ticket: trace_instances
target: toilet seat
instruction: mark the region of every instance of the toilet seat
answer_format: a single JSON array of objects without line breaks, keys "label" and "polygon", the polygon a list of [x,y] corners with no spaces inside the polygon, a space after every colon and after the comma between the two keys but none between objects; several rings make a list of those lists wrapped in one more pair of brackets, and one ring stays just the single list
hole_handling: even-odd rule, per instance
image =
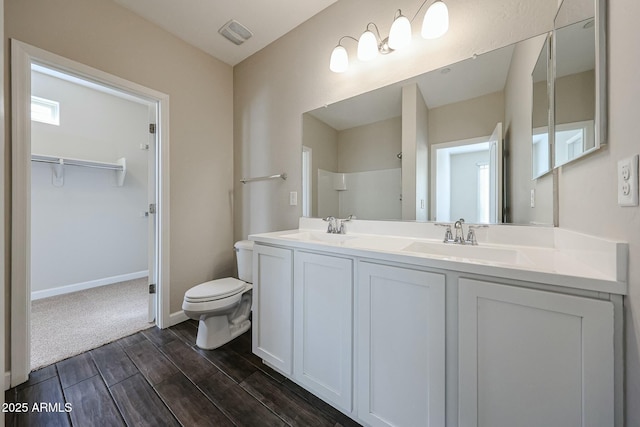
[{"label": "toilet seat", "polygon": [[227,278],[218,279],[203,283],[188,290],[185,294],[184,301],[192,303],[202,303],[214,301],[235,295],[245,290],[247,283],[235,278],[229,277]]}]

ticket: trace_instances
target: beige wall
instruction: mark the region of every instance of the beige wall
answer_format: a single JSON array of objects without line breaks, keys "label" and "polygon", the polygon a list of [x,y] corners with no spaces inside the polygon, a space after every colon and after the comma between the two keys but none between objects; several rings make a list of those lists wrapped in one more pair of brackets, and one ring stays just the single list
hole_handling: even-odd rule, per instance
[{"label": "beige wall", "polygon": [[385,169],[399,168],[401,163],[397,156],[401,149],[402,129],[400,116],[370,124],[343,130],[338,132],[338,172],[358,172]]},{"label": "beige wall", "polygon": [[501,91],[455,103],[429,109],[429,141],[430,145],[479,137],[490,136],[493,132],[497,123],[504,121],[505,113],[505,106],[504,93]]},{"label": "beige wall", "polygon": [[637,79],[637,71],[640,67],[640,51],[637,46],[637,41],[640,37],[640,28],[637,24],[637,18],[640,14],[640,3],[636,0],[619,0],[608,2],[609,29],[607,38],[609,49],[608,54],[609,146],[574,163],[563,166],[560,170],[559,204],[560,225],[570,229],[629,242],[629,296],[625,299],[626,315],[626,358],[627,426],[640,426],[640,333],[640,207],[618,207],[617,202],[617,161],[640,152],[640,146],[637,129],[640,116],[640,86]]},{"label": "beige wall", "polygon": [[[193,47],[109,0],[6,0],[5,5],[5,40],[13,38],[167,94],[170,98],[170,169],[171,287],[170,312],[179,312],[184,293],[189,287],[207,280],[227,275],[234,272],[232,223],[233,157],[232,108],[233,73],[231,67]],[[5,180],[10,178],[10,156],[8,148],[5,157]],[[6,202],[10,192],[6,191]]]},{"label": "beige wall", "polygon": [[[358,36],[368,21],[375,21],[384,35],[388,33],[391,14],[396,7],[410,14],[416,9],[416,2],[400,0],[391,5],[383,0],[341,0],[234,68],[235,179],[246,173],[270,173],[284,169],[292,177],[287,182],[272,186],[259,193],[252,189],[236,187],[235,238],[241,238],[250,233],[295,228],[301,210],[287,205],[289,191],[300,190],[299,148],[301,139],[301,116],[303,112],[383,86],[544,32],[550,28],[557,2],[553,1],[550,9],[540,13],[533,10],[540,2],[506,0],[449,2],[451,21],[449,33],[440,40],[425,41],[416,36],[412,48],[366,63],[355,63],[346,74],[333,74],[328,69],[328,58],[339,37],[346,34]],[[640,115],[640,89],[634,71],[640,68],[640,52],[635,45],[640,33],[635,21],[640,14],[640,3],[636,0],[609,1],[610,119],[610,147],[563,168],[560,175],[560,225],[567,228],[630,242],[631,265],[630,274],[630,296],[627,300],[627,425],[640,425],[640,408],[635,402],[640,401],[640,314],[640,263],[636,262],[640,249],[640,216],[638,208],[618,208],[616,198],[615,168],[618,159],[638,152],[636,124]],[[355,43],[346,47],[351,57],[355,55]]]},{"label": "beige wall", "polygon": [[418,97],[423,98],[419,93],[419,89],[416,83],[402,87],[402,174],[401,178],[402,182],[402,198],[401,203],[403,220],[416,220],[416,198],[408,195],[416,195],[417,159],[417,109]]},{"label": "beige wall", "polygon": [[549,121],[548,88],[547,80],[538,82],[533,85],[533,125],[534,128],[543,127],[547,127]]},{"label": "beige wall", "polygon": [[429,111],[425,102],[424,97],[418,87],[416,101],[416,192],[415,196],[416,216],[416,221],[427,221],[430,208],[430,198],[428,193],[429,168],[430,161],[429,158],[429,138],[428,134],[429,126]]},{"label": "beige wall", "polygon": [[[333,128],[313,116],[309,114],[304,114],[303,119],[304,136],[303,145],[312,149],[311,182],[312,193],[311,204],[311,210],[312,216],[318,216],[318,169],[322,169],[326,171],[334,172],[338,172],[338,132]],[[339,204],[336,195],[335,205]]]},{"label": "beige wall", "polygon": [[594,70],[591,70],[562,77],[556,80],[555,85],[555,124],[569,123],[594,119],[595,115],[595,74]]},{"label": "beige wall", "polygon": [[413,220],[426,221],[428,214],[428,198],[427,191],[428,169],[429,112],[422,93],[418,85],[414,83],[402,87],[402,216],[402,220]]}]

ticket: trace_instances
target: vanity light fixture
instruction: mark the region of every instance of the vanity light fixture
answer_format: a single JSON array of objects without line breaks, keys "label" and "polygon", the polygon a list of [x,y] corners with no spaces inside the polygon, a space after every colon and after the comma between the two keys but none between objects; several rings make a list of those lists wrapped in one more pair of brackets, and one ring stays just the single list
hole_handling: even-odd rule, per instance
[{"label": "vanity light fixture", "polygon": [[[412,35],[411,24],[428,0],[424,1],[414,16],[410,21],[399,9],[396,11],[390,31],[389,36],[383,39],[380,34],[377,25],[372,22],[368,23],[359,39],[349,36],[342,36],[332,52],[330,62],[330,70],[337,73],[345,72],[348,68],[348,54],[341,42],[346,38],[358,41],[357,56],[360,61],[368,61],[374,59],[379,54],[387,54],[405,47],[411,43]],[[421,35],[426,39],[434,39],[443,36],[448,30],[449,23],[448,8],[442,0],[436,0],[427,10],[423,20]],[[371,29],[375,29],[375,34]]]}]

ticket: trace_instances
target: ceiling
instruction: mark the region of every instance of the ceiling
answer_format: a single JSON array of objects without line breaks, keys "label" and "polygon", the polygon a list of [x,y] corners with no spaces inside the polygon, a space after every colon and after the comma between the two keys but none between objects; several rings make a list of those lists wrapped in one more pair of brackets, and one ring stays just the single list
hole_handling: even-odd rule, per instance
[{"label": "ceiling", "polygon": [[[164,0],[113,0],[117,3],[129,9],[145,19],[154,23],[190,44],[195,46],[226,63],[233,66],[271,43],[338,0],[272,0],[268,1],[248,0],[221,1],[217,0],[192,0],[186,1]],[[233,18],[244,25],[253,33],[253,37],[240,46],[236,46],[218,33],[218,29]]]}]

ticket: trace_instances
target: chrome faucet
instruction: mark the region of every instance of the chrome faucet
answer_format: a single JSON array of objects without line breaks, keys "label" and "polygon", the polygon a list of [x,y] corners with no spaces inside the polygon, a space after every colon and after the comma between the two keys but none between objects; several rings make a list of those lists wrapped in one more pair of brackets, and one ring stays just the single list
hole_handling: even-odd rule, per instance
[{"label": "chrome faucet", "polygon": [[328,223],[327,233],[334,234],[346,234],[346,227],[345,223],[357,218],[353,215],[349,215],[346,219],[339,219],[332,216],[327,217],[322,219]]},{"label": "chrome faucet", "polygon": [[464,231],[463,226],[464,222],[465,222],[463,218],[458,219],[454,224],[455,234],[454,243],[461,244],[465,244],[464,235]]},{"label": "chrome faucet", "polygon": [[468,225],[468,232],[465,239],[464,226],[465,221],[462,217],[453,224],[453,228],[455,229],[455,238],[451,230],[452,224],[447,224],[437,223],[434,225],[446,227],[445,234],[443,241],[445,243],[451,243],[465,245],[478,245],[475,230],[479,228],[484,228],[489,226],[487,225]]},{"label": "chrome faucet", "polygon": [[334,234],[336,233],[336,227],[337,223],[336,222],[336,218],[332,216],[327,216],[329,217],[323,218],[323,221],[328,222],[328,224],[327,233]]},{"label": "chrome faucet", "polygon": [[338,220],[339,222],[339,228],[338,233],[341,234],[346,234],[346,224],[344,223],[351,221],[351,220],[357,218],[352,214],[350,214],[347,218]]},{"label": "chrome faucet", "polygon": [[450,243],[454,242],[453,236],[450,224],[436,223],[435,222],[435,226],[446,227],[445,234],[445,236],[443,240],[444,243]]}]

